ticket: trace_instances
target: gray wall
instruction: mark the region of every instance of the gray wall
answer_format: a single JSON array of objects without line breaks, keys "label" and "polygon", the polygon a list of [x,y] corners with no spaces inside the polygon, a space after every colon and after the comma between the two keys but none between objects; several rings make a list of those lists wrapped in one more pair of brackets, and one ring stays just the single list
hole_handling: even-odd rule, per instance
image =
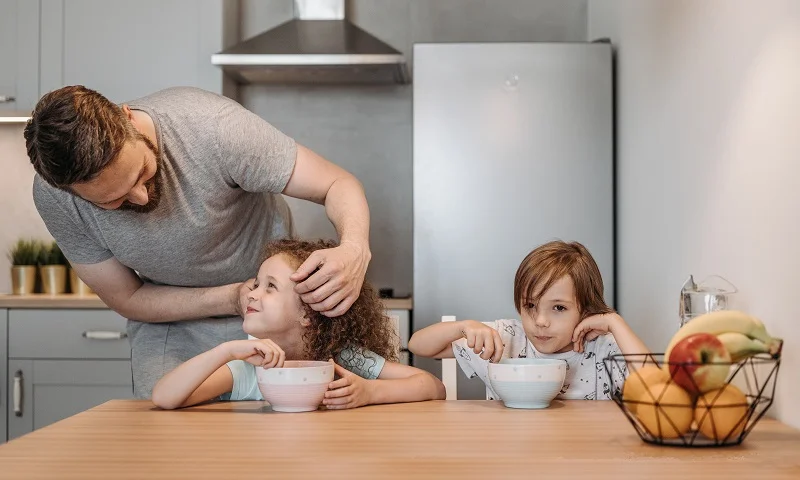
[{"label": "gray wall", "polygon": [[34,170],[27,156],[23,134],[24,124],[14,124],[2,123],[0,127],[0,164],[4,165],[0,179],[0,294],[11,293],[11,263],[7,253],[19,238],[35,238],[49,241],[51,237],[36,209],[31,194],[34,175]]},{"label": "gray wall", "polygon": [[[305,145],[355,174],[364,185],[372,215],[371,242],[373,258],[367,277],[376,287],[393,287],[396,295],[411,294],[412,286],[412,142],[411,86],[369,87],[272,87],[261,85],[239,87],[239,99],[244,105]],[[587,0],[357,0],[347,2],[347,14],[350,20],[403,52],[411,63],[412,44],[426,42],[556,41],[586,41]],[[292,0],[242,0],[241,37],[248,38],[292,17]],[[322,207],[305,202],[291,201],[300,236],[309,237],[335,237],[335,231],[327,219]]]},{"label": "gray wall", "polygon": [[800,3],[796,0],[707,0],[589,0],[590,34],[609,36],[618,49],[617,88],[618,281],[617,286],[619,311],[654,352],[662,352],[678,327],[679,289],[690,273],[699,281],[709,274],[720,274],[739,288],[732,305],[762,319],[771,335],[785,339],[775,403],[770,412],[789,425],[800,428],[800,382],[800,331],[797,326],[800,309],[796,300],[800,285],[800,222],[800,135]]}]

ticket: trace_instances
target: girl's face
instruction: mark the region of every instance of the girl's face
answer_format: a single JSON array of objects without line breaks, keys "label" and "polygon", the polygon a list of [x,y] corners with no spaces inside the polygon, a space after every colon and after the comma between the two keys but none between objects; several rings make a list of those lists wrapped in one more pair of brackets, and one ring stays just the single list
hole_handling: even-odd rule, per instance
[{"label": "girl's face", "polygon": [[573,349],[572,335],[580,320],[580,313],[578,309],[573,281],[570,276],[566,275],[555,282],[542,296],[538,304],[534,305],[530,299],[523,299],[521,303],[521,313],[523,325],[527,337],[539,353],[563,353]]},{"label": "girl's face", "polygon": [[289,264],[284,256],[279,254],[271,257],[263,262],[254,281],[249,282],[251,289],[243,288],[240,298],[241,308],[245,311],[243,329],[248,334],[258,338],[285,339],[297,340],[302,337],[303,328],[308,324],[299,296],[294,290],[295,283],[288,278],[295,270]]}]

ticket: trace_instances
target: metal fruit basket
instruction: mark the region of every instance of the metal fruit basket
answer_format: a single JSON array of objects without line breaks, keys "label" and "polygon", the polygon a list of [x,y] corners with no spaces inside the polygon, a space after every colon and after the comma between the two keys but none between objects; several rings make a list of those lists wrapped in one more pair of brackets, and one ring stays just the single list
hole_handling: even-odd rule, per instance
[{"label": "metal fruit basket", "polygon": [[[664,368],[664,354],[617,354],[603,359],[609,378],[634,377],[630,391],[637,386],[639,395],[633,397],[617,387],[612,389],[611,396],[644,442],[651,444],[686,447],[712,447],[740,445],[773,402],[781,355],[773,356],[761,354],[735,362],[718,362],[711,365],[726,365],[731,369],[723,390],[728,390],[730,384],[743,394],[742,401],[724,402],[718,390],[702,395],[687,394],[691,399],[689,405],[675,389],[681,387],[674,383],[671,375],[665,375],[667,381],[647,382],[638,368],[650,365]],[[686,368],[685,364],[669,364],[666,370]],[[691,419],[687,425],[687,415],[690,411]],[[675,401],[676,396],[669,393],[676,393],[681,400]]]}]

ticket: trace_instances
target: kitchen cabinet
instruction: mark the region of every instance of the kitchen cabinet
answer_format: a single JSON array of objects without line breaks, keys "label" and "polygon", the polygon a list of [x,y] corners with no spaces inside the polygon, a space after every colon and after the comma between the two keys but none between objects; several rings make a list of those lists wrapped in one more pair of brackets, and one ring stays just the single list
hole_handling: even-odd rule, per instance
[{"label": "kitchen cabinet", "polygon": [[[126,334],[126,320],[108,308],[96,296],[82,297],[69,295],[24,297],[11,295],[0,295],[0,443],[17,437],[113,399],[133,399],[129,341]],[[407,347],[410,329],[412,299],[384,299],[387,314],[394,322],[398,332],[401,363],[409,364]]]},{"label": "kitchen cabinet", "polygon": [[[143,0],[135,2],[119,0],[41,0],[41,94],[66,85],[81,84],[98,91],[115,103],[122,103],[170,86],[193,86],[223,94],[223,75],[221,69],[211,64],[211,56],[237,40],[238,2],[227,0]],[[231,42],[225,42],[226,34]]]},{"label": "kitchen cabinet", "polygon": [[410,362],[408,348],[408,343],[410,332],[410,317],[411,311],[407,309],[387,309],[386,312],[387,316],[393,321],[399,338],[399,362],[403,364],[410,365]]},{"label": "kitchen cabinet", "polygon": [[9,309],[7,317],[8,358],[4,385],[7,385],[7,434],[9,440],[113,399],[133,399],[130,359],[130,349],[125,330],[126,320],[110,310],[66,310]]},{"label": "kitchen cabinet", "polygon": [[39,22],[40,6],[38,1],[22,0],[0,0],[0,116],[19,111],[31,111],[39,97]]},{"label": "kitchen cabinet", "polygon": [[7,439],[7,425],[8,401],[6,376],[7,368],[7,348],[8,344],[7,337],[7,309],[0,309],[0,444],[4,443]]},{"label": "kitchen cabinet", "polygon": [[10,440],[101,404],[113,399],[133,399],[131,378],[130,361],[112,360],[93,361],[79,360],[28,360],[10,359],[8,363],[9,390],[15,395],[19,392],[19,402],[11,401],[8,418],[8,439]]}]

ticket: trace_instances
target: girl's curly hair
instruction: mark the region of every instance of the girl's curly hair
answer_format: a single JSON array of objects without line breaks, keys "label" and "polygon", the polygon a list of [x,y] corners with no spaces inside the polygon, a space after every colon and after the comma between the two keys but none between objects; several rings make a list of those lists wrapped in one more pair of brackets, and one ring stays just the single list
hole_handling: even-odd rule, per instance
[{"label": "girl's curly hair", "polygon": [[[373,287],[365,281],[362,286],[359,296],[347,312],[337,317],[327,317],[313,310],[308,304],[302,303],[306,317],[310,322],[303,335],[307,358],[324,361],[335,357],[346,348],[365,348],[383,357],[388,361],[397,361],[397,335],[390,320],[385,314],[383,305]],[[306,241],[291,239],[282,239],[268,244],[265,250],[264,260],[275,255],[283,255],[295,269],[299,267],[314,251],[336,247],[338,243],[328,240]]]}]

